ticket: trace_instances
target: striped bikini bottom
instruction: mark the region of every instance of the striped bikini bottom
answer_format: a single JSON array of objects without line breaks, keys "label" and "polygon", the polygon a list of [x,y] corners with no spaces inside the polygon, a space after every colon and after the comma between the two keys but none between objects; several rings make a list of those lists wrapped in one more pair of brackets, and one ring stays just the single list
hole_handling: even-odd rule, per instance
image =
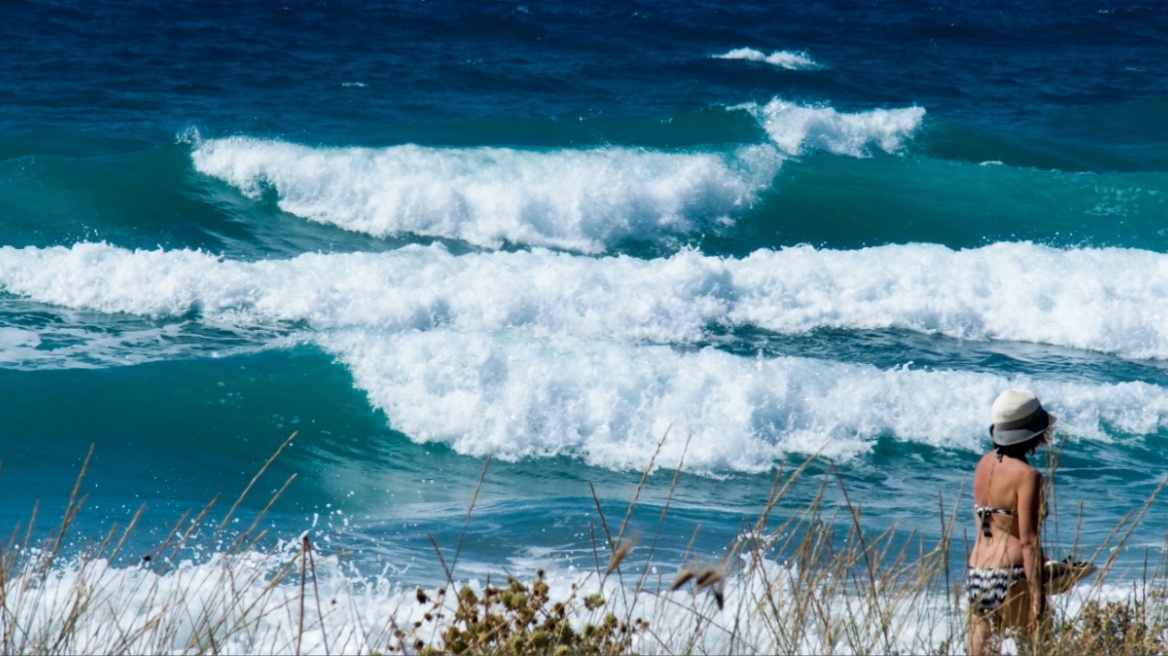
[{"label": "striped bikini bottom", "polygon": [[1021,566],[994,568],[980,568],[972,567],[967,570],[966,592],[972,610],[991,611],[1002,605],[1010,588],[1015,582],[1025,579],[1025,569]]}]

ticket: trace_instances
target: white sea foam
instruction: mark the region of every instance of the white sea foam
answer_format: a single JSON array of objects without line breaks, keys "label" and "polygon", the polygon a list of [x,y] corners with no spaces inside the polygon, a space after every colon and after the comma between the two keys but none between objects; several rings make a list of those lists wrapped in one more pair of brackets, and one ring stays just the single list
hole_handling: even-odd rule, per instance
[{"label": "white sea foam", "polygon": [[751,48],[738,48],[711,57],[716,59],[739,60],[762,62],[789,70],[805,70],[819,68],[818,64],[805,52],[781,51],[774,51],[768,55],[758,50]]},{"label": "white sea foam", "polygon": [[[415,636],[436,643],[456,616],[458,591],[463,585],[481,598],[485,584],[481,579],[458,580],[439,595],[437,589],[424,589],[428,601],[420,604],[416,588],[402,585],[383,575],[370,577],[345,566],[335,557],[316,556],[312,583],[303,592],[294,580],[272,583],[279,558],[250,552],[236,555],[215,554],[204,563],[183,562],[163,575],[140,567],[114,567],[104,560],[57,564],[46,578],[32,572],[10,576],[5,586],[27,592],[9,601],[9,620],[22,628],[13,641],[31,648],[55,648],[66,653],[186,653],[208,651],[229,654],[356,653],[389,652],[399,630],[411,646]],[[551,601],[564,601],[568,618],[578,632],[587,623],[601,625],[605,613],[647,619],[654,630],[637,632],[631,647],[634,653],[769,653],[775,650],[775,634],[761,629],[771,621],[747,621],[771,610],[771,603],[786,609],[796,588],[794,570],[770,562],[749,576],[732,576],[724,588],[725,608],[717,609],[709,593],[686,590],[659,594],[622,587],[614,578],[601,583],[595,573],[551,568],[545,578]],[[920,648],[960,629],[959,614],[951,611],[946,596],[937,593],[922,600],[938,608],[932,611],[890,597],[886,603],[896,612],[896,645]],[[878,639],[879,633],[843,595],[825,597],[822,611],[853,626],[853,639]],[[801,647],[815,654],[833,646],[832,653],[850,653],[846,641],[823,634],[810,618],[799,629]],[[584,598],[599,592],[608,604],[592,612],[584,607]],[[923,616],[946,621],[918,626],[912,623]],[[295,551],[278,556],[295,563]],[[505,584],[501,572],[491,585]]]},{"label": "white sea foam", "polygon": [[39,336],[36,332],[12,327],[4,327],[0,329],[0,352],[16,349],[25,348],[34,349],[39,346],[41,341]]},{"label": "white sea foam", "polygon": [[[890,246],[843,252],[804,247],[759,252],[742,259],[709,257],[690,251],[652,262],[625,257],[594,258],[542,251],[454,256],[441,247],[412,247],[389,253],[309,254],[282,261],[236,262],[198,251],[136,251],[91,242],[68,248],[0,248],[0,288],[45,303],[105,312],[189,318],[234,329],[260,328],[265,341],[278,328],[325,347],[352,370],[356,384],[396,427],[414,439],[443,441],[462,453],[510,458],[566,454],[606,467],[640,469],[668,428],[665,467],[678,462],[685,439],[693,438],[685,466],[697,471],[761,471],[790,452],[815,452],[842,459],[866,451],[879,436],[960,448],[976,448],[984,438],[982,411],[1002,388],[1015,384],[1033,388],[1050,401],[1067,434],[1103,441],[1108,435],[1156,433],[1168,427],[1168,390],[1143,383],[1099,385],[965,372],[894,369],[798,358],[745,358],[714,349],[693,350],[711,324],[798,333],[820,327],[848,329],[901,328],[982,340],[1026,340],[1145,357],[1168,355],[1168,326],[1159,307],[1146,301],[1168,293],[1168,255],[1120,249],[1060,250],[1029,244],[999,244],[965,252],[927,245]],[[13,334],[0,347],[0,361],[33,347],[26,336]]]},{"label": "white sea foam", "polygon": [[925,114],[925,109],[917,106],[893,109],[877,109],[855,113],[841,113],[829,106],[815,107],[795,104],[776,98],[763,106],[752,103],[736,106],[731,109],[743,109],[754,115],[780,150],[787,155],[798,155],[810,150],[822,150],[836,154],[857,157],[867,156],[873,146],[889,153],[898,152],[919,127]]},{"label": "white sea foam", "polygon": [[38,332],[10,330],[24,333],[24,341],[6,341],[0,329],[0,366],[11,369],[36,370],[92,368],[132,365],[155,361],[196,357],[214,357],[245,352],[254,352],[268,348],[266,343],[278,339],[274,331],[268,331],[268,339],[251,328],[237,331],[212,330],[210,334],[194,321],[146,327],[77,324],[61,321],[38,327]]},{"label": "white sea foam", "polygon": [[440,246],[410,247],[387,253],[306,254],[287,260],[240,262],[193,250],[129,250],[102,243],[80,243],[68,248],[0,247],[0,289],[65,307],[168,318],[198,312],[204,322],[227,324],[304,322],[316,329],[363,328],[398,330],[445,328],[481,332],[521,328],[538,335],[564,335],[629,342],[692,343],[704,339],[708,326],[753,327],[790,335],[818,329],[902,329],[966,339],[1024,341],[1110,353],[1130,358],[1168,358],[1168,314],[1148,300],[1168,296],[1168,255],[1129,249],[1058,249],[1027,243],[1000,243],[976,249],[954,251],[939,245],[893,245],[849,251],[825,250],[805,246],[755,252],[744,258],[711,257],[687,250],[663,259],[643,260],[624,256],[596,258],[542,251],[453,255]]},{"label": "white sea foam", "polygon": [[883,370],[870,366],[791,357],[745,358],[710,348],[686,353],[664,346],[634,346],[565,338],[541,340],[515,335],[464,334],[439,331],[387,334],[368,331],[347,331],[317,336],[317,341],[351,369],[356,386],[366,392],[371,404],[385,412],[392,426],[417,440],[445,442],[461,453],[510,459],[570,454],[600,467],[638,470],[647,466],[662,437],[666,437],[656,464],[672,469],[684,458],[684,469],[703,472],[764,472],[791,453],[818,453],[841,460],[868,451],[880,435],[941,447],[976,450],[984,444],[988,405],[1003,388],[1018,386],[1037,389],[1060,420],[1062,431],[1082,439],[1106,440],[1113,433],[1146,434],[1168,429],[1168,390],[1144,383],[1098,385],[955,371]]},{"label": "white sea foam", "polygon": [[[486,581],[456,573],[454,583],[444,589],[422,588],[426,601],[419,602],[417,589],[383,574],[370,576],[334,557],[315,555],[310,584],[303,590],[286,571],[284,582],[273,581],[278,565],[299,560],[295,549],[279,548],[275,556],[253,553],[213,555],[203,563],[183,562],[163,574],[139,567],[113,567],[105,559],[56,564],[46,577],[31,570],[10,573],[5,586],[26,593],[9,595],[8,618],[22,630],[9,637],[14,643],[75,653],[190,653],[210,650],[227,654],[359,653],[388,652],[398,630],[409,645],[416,636],[434,644],[456,616],[458,591],[462,586],[482,598]],[[624,587],[615,576],[601,581],[597,573],[555,566],[549,555],[544,581],[550,601],[565,601],[565,615],[577,632],[587,624],[601,625],[605,614],[645,620],[653,630],[632,632],[632,653],[910,653],[943,652],[964,639],[966,615],[947,591],[889,583],[877,609],[866,594],[844,594],[843,586],[817,573],[801,577],[795,565],[759,558],[730,574],[720,588],[724,603],[720,608],[708,590],[695,592],[688,587],[672,592],[635,589],[637,576],[629,577]],[[1050,599],[1051,611],[1063,621],[1075,622],[1085,600],[1138,602],[1130,585],[1079,586],[1072,594]],[[599,593],[606,604],[593,612],[585,607],[584,598]],[[823,595],[812,608],[801,603],[810,592]],[[504,585],[501,572],[489,584]],[[532,572],[515,572],[526,583]]]},{"label": "white sea foam", "polygon": [[782,160],[770,146],[744,147],[734,154],[657,152],[615,147],[586,150],[527,151],[504,148],[433,148],[411,145],[382,148],[313,148],[284,142],[244,138],[199,141],[191,154],[196,170],[237,187],[246,195],[257,199],[268,185],[277,192],[281,209],[311,220],[377,236],[408,234],[458,239],[493,248],[507,242],[595,253],[622,239],[656,239],[663,233],[688,233],[703,224],[739,215],[772,181]]},{"label": "white sea foam", "polygon": [[271,188],[283,210],[307,219],[381,237],[407,234],[454,239],[492,248],[511,243],[600,254],[624,239],[655,240],[734,220],[752,205],[762,191],[770,187],[785,158],[816,149],[860,158],[876,148],[895,153],[919,126],[925,111],[918,107],[843,114],[829,107],[800,106],[776,99],[764,106],[749,104],[736,107],[753,113],[775,143],[743,146],[731,152],[668,152],[612,147],[583,150],[530,151],[496,147],[440,148],[406,145],[383,148],[316,148],[284,142],[240,137],[205,140],[191,134],[193,164],[200,173],[225,181],[255,199]]}]

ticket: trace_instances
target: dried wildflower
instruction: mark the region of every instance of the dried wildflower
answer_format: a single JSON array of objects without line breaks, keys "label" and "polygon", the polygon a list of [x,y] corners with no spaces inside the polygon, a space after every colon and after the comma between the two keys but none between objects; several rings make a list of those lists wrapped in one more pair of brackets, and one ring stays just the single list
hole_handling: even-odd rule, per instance
[{"label": "dried wildflower", "polygon": [[477,597],[473,589],[468,585],[464,585],[459,591],[459,600],[463,602],[463,603],[472,604],[478,601]]},{"label": "dried wildflower", "polygon": [[604,597],[598,593],[586,596],[583,602],[586,609],[592,611],[603,606],[605,602]]}]

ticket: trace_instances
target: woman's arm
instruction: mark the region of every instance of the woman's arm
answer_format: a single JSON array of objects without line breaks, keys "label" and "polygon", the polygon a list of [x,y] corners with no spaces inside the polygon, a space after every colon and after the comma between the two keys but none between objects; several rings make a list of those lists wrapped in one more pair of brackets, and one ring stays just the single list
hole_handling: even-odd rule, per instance
[{"label": "woman's arm", "polygon": [[1027,630],[1034,636],[1045,611],[1045,588],[1043,579],[1041,546],[1039,532],[1042,501],[1042,475],[1035,469],[1031,468],[1024,476],[1018,491],[1019,539],[1022,552],[1023,565],[1030,593],[1030,616]]}]

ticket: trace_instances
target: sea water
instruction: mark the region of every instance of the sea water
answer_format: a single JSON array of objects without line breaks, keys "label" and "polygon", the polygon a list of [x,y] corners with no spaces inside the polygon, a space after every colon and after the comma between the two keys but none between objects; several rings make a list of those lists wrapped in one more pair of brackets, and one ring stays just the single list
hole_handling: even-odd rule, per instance
[{"label": "sea water", "polygon": [[[935,545],[956,511],[956,537],[968,536],[971,468],[988,445],[989,404],[1003,388],[1029,387],[1058,418],[1057,521],[1044,535],[1049,554],[1115,558],[1120,581],[1162,561],[1168,521],[1158,498],[1122,543],[1108,534],[1154,495],[1168,462],[1168,81],[1168,11],[1156,3],[828,2],[295,2],[9,2],[0,12],[0,526],[5,535],[55,527],[92,446],[80,493],[87,497],[62,549],[78,555],[143,509],[119,567],[130,567],[213,499],[216,521],[247,488],[227,532],[244,532],[257,515],[270,541],[294,543],[303,535],[350,568],[337,577],[408,588],[447,580],[475,581],[544,569],[566,580],[594,568],[636,497],[626,529],[654,547],[631,560],[666,570],[694,559],[716,561],[765,508],[777,471],[817,458],[773,513],[781,519],[808,505],[837,474],[867,530],[897,529]],[[206,531],[191,539],[190,568],[222,556],[229,538]],[[838,486],[827,487],[825,504],[843,502]]]}]

